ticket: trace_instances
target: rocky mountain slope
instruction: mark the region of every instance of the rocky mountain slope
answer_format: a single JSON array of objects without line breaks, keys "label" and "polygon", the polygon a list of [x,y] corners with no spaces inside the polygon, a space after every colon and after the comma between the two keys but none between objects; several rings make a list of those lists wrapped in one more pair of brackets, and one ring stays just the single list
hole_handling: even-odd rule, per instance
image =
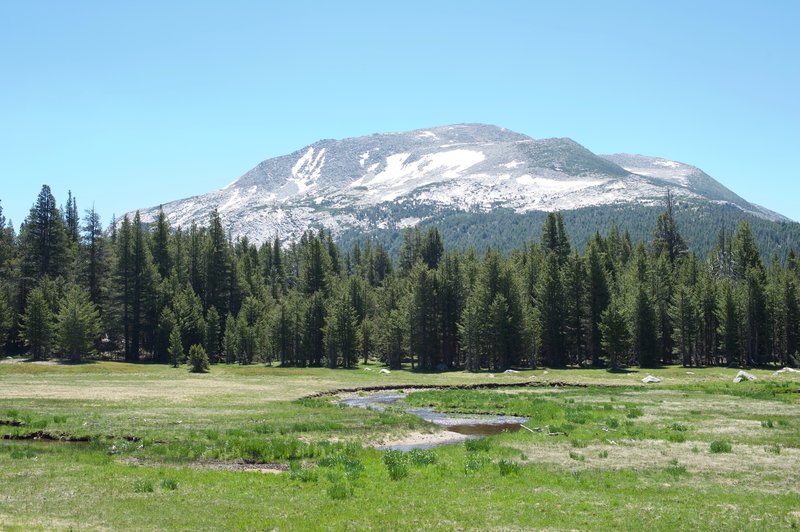
[{"label": "rocky mountain slope", "polygon": [[[786,218],[743,199],[694,166],[659,158],[624,154],[599,156],[568,138],[536,140],[525,135],[491,125],[463,124],[399,133],[378,134],[340,140],[322,140],[293,153],[264,161],[222,190],[164,204],[162,208],[173,226],[204,225],[214,209],[218,210],[227,229],[235,236],[247,236],[251,241],[262,242],[277,236],[286,241],[298,238],[307,228],[324,226],[334,232],[401,228],[421,221],[419,213],[487,212],[500,207],[519,213],[535,211],[564,211],[608,205],[655,205],[662,201],[669,188],[678,202],[727,204],[764,219],[782,221]],[[152,221],[158,213],[159,206],[141,211],[143,222]]]}]

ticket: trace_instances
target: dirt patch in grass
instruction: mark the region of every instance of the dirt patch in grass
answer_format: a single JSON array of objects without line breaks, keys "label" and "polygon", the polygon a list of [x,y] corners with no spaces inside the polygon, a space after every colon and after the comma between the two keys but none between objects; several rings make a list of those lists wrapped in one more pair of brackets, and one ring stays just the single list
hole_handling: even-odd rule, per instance
[{"label": "dirt patch in grass", "polygon": [[468,436],[449,431],[429,432],[416,431],[397,437],[391,437],[381,438],[363,443],[366,446],[378,449],[388,449],[402,447],[430,447],[462,443],[468,439]]},{"label": "dirt patch in grass", "polygon": [[[615,443],[591,444],[583,448],[574,448],[569,442],[532,442],[528,444],[514,442],[507,445],[519,450],[527,456],[527,461],[550,464],[569,470],[581,470],[595,468],[620,470],[624,469],[641,470],[665,468],[677,462],[686,467],[688,472],[701,473],[718,473],[755,472],[762,474],[775,473],[789,478],[800,479],[800,449],[783,448],[780,454],[771,453],[763,446],[734,444],[731,453],[714,454],[709,452],[709,443],[688,441],[679,444],[656,440],[628,440]],[[570,452],[584,456],[582,461],[570,457]],[[799,483],[793,491],[800,491]]]},{"label": "dirt patch in grass", "polygon": [[189,469],[240,472],[253,472],[271,474],[278,474],[289,471],[289,465],[286,463],[275,462],[263,463],[253,463],[213,460],[204,460],[191,462],[183,464],[168,464],[148,461],[135,458],[128,458],[120,461],[122,463],[142,467],[180,469]]}]

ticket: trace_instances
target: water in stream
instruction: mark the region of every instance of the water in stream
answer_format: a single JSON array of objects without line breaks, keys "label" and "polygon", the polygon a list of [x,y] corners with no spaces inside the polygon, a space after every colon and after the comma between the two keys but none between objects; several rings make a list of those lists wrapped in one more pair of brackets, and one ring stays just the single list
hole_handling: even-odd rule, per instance
[{"label": "water in stream", "polygon": [[399,402],[407,396],[403,393],[376,393],[342,400],[340,403],[353,407],[366,408],[377,410],[383,410],[389,407],[399,408],[407,412],[418,416],[425,420],[438,425],[455,434],[452,440],[388,446],[383,448],[407,451],[414,449],[421,449],[462,442],[466,439],[483,437],[506,432],[517,432],[529,418],[511,416],[459,414],[436,412],[430,408],[412,407]]}]

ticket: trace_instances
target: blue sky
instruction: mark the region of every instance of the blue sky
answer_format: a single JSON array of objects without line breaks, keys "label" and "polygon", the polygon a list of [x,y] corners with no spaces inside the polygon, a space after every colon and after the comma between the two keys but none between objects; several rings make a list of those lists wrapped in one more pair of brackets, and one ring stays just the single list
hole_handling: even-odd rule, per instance
[{"label": "blue sky", "polygon": [[81,211],[95,204],[106,223],[116,214],[220,188],[265,158],[292,152],[316,140],[463,122],[492,123],[536,137],[570,137],[597,153],[629,152],[661,156],[694,164],[746,198],[800,221],[800,31],[800,2],[558,2],[461,0],[430,2],[5,2],[0,5],[0,198],[5,215],[19,226],[44,182],[50,184],[60,203],[71,188]]}]

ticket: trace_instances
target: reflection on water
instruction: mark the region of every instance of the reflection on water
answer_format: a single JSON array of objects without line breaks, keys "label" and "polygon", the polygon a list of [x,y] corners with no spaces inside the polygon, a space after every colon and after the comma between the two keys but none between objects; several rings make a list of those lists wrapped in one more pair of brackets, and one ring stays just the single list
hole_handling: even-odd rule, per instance
[{"label": "reflection on water", "polygon": [[353,407],[366,408],[382,411],[389,407],[399,408],[408,413],[416,415],[455,434],[452,440],[392,446],[387,448],[405,451],[429,448],[461,442],[466,439],[483,437],[506,432],[515,432],[520,430],[521,424],[526,422],[528,418],[514,416],[457,414],[437,412],[430,408],[421,408],[411,407],[400,402],[407,395],[403,393],[377,393],[342,400],[340,403]]}]

